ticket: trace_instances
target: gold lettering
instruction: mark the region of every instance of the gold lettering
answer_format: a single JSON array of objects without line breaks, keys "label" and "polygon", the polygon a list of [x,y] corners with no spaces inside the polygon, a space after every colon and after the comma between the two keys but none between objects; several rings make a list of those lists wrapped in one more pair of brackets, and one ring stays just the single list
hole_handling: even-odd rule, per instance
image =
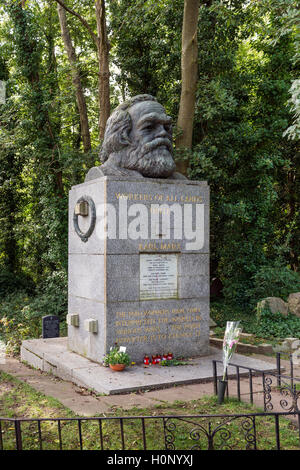
[{"label": "gold lettering", "polygon": [[139,244],[139,251],[144,251],[148,250],[151,251],[158,250],[158,248],[156,244],[156,242],[152,243]]},{"label": "gold lettering", "polygon": [[167,318],[159,318],[159,323],[168,323],[169,319]]},{"label": "gold lettering", "polygon": [[177,196],[175,195],[167,195],[165,200],[168,202],[177,202]]}]

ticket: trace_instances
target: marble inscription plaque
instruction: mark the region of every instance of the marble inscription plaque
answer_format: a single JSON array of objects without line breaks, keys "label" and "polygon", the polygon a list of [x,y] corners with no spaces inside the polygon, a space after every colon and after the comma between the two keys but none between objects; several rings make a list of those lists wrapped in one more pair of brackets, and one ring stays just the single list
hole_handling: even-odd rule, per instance
[{"label": "marble inscription plaque", "polygon": [[178,254],[140,254],[140,300],[175,299],[178,297],[178,280],[177,276],[178,268]]}]

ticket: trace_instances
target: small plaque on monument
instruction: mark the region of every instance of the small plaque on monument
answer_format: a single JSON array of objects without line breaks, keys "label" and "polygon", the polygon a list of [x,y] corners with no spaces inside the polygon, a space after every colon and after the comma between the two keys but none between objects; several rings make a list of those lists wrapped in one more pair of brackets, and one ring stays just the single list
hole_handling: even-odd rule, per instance
[{"label": "small plaque on monument", "polygon": [[163,299],[173,299],[178,297],[177,265],[178,258],[177,254],[140,254],[140,300]]},{"label": "small plaque on monument", "polygon": [[42,337],[46,339],[47,338],[54,338],[59,337],[59,323],[60,321],[58,316],[53,315],[50,315],[42,317]]}]

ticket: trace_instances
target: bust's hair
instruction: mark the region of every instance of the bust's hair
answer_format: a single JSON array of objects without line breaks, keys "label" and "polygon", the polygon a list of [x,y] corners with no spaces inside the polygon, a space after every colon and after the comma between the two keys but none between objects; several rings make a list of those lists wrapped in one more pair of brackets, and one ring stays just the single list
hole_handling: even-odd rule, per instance
[{"label": "bust's hair", "polygon": [[103,143],[99,154],[100,160],[104,163],[109,158],[110,154],[121,150],[125,147],[131,144],[129,137],[129,134],[132,128],[132,121],[128,109],[137,103],[145,101],[158,101],[152,95],[142,94],[143,95],[138,95],[124,102],[115,109],[107,121]]}]

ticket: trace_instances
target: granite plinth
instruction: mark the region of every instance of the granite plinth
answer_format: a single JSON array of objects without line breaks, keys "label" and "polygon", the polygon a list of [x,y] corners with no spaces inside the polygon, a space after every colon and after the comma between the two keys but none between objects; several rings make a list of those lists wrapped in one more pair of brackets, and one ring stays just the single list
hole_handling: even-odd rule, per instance
[{"label": "granite plinth", "polygon": [[[52,373],[56,376],[86,388],[91,389],[98,393],[109,395],[124,393],[141,390],[159,389],[179,385],[206,382],[212,380],[213,375],[212,360],[222,360],[222,351],[211,348],[208,355],[188,360],[189,365],[163,367],[158,365],[145,368],[142,364],[126,368],[123,372],[116,372],[68,350],[67,345],[67,338],[56,338],[54,339],[39,339],[23,341],[21,351],[21,360],[38,369]],[[275,370],[275,366],[264,361],[234,353],[232,362],[237,365],[254,368],[261,371],[270,372]],[[228,372],[229,378],[237,373],[235,367],[229,367]],[[241,368],[240,375],[244,374]]]}]

